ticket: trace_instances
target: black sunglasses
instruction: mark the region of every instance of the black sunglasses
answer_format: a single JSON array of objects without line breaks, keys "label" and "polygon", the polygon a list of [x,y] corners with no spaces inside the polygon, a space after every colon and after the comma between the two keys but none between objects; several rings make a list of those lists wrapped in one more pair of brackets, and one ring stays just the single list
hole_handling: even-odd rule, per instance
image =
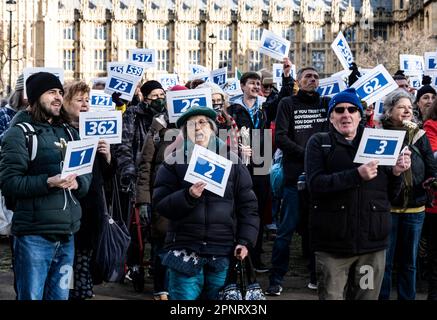
[{"label": "black sunglasses", "polygon": [[334,108],[334,110],[333,111],[339,114],[343,114],[345,111],[346,108],[350,114],[354,113],[358,111],[358,108],[353,106],[348,106],[350,107],[338,107]]}]

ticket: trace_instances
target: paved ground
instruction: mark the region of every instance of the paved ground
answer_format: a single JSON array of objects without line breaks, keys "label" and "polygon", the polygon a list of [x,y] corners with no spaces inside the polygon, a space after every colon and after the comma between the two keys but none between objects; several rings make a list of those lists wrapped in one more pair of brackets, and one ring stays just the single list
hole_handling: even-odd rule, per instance
[{"label": "paved ground", "polygon": [[[285,278],[284,285],[284,290],[280,297],[267,297],[268,300],[318,300],[316,291],[308,289],[307,286],[309,279],[306,267],[306,261],[301,257],[300,246],[300,238],[296,235],[293,240],[293,245],[291,251],[292,260],[290,265],[290,269]],[[130,282],[120,283],[105,283],[101,285],[95,286],[95,300],[152,300],[152,279],[147,278],[145,288],[143,293],[139,293],[135,292]],[[7,239],[2,238],[0,241],[0,300],[13,300],[15,297],[13,287],[13,277],[10,268],[10,253]],[[271,255],[272,242],[268,241],[264,247],[265,251],[263,256],[265,263],[269,263]],[[422,300],[426,299],[426,294],[425,283],[418,282],[418,290],[417,299]],[[263,289],[266,289],[268,285],[268,273],[256,275]],[[392,296],[396,297],[393,291]]]}]

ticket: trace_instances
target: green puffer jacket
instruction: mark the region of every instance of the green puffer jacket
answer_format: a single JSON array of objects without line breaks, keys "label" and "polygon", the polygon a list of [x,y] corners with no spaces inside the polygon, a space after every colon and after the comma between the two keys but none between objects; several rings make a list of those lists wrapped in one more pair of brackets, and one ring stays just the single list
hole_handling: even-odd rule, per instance
[{"label": "green puffer jacket", "polygon": [[[81,214],[80,202],[76,199],[86,195],[91,181],[91,174],[77,177],[79,188],[71,192],[58,188],[48,188],[47,179],[61,173],[61,162],[63,158],[62,150],[56,145],[62,137],[66,141],[71,140],[66,128],[60,125],[51,125],[47,123],[36,123],[32,121],[30,114],[25,110],[17,114],[2,141],[0,159],[0,188],[5,196],[12,197],[16,200],[16,206],[13,217],[12,230],[13,235],[28,235],[32,234],[57,235],[73,234],[79,230]],[[38,144],[36,158],[31,162],[23,129],[15,125],[21,122],[29,122],[37,132]],[[77,132],[71,128],[74,138],[79,139]]]}]

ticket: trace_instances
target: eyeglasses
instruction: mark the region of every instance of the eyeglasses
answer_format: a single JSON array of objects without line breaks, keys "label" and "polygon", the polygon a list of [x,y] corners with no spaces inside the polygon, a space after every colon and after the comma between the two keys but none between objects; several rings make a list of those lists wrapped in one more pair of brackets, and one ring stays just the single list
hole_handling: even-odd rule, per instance
[{"label": "eyeglasses", "polygon": [[354,113],[358,111],[358,108],[353,106],[348,106],[350,107],[338,107],[334,108],[334,110],[333,111],[339,114],[343,114],[345,112],[346,108],[347,110],[350,114]]},{"label": "eyeglasses", "polygon": [[197,122],[193,120],[189,120],[188,122],[187,120],[187,127],[191,128],[195,128],[197,124],[200,128],[204,128],[208,123],[208,121],[206,120],[200,120]]}]

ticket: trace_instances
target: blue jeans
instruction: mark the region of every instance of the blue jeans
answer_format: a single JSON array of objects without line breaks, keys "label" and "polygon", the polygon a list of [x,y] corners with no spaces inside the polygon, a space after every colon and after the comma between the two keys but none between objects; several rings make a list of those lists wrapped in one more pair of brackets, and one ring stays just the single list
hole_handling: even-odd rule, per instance
[{"label": "blue jeans", "polygon": [[290,251],[289,249],[292,237],[299,221],[299,206],[298,204],[299,200],[297,187],[293,187],[285,186],[283,194],[283,201],[281,209],[281,222],[278,229],[272,252],[272,265],[270,277],[270,285],[274,285],[281,284],[284,276],[288,270]]},{"label": "blue jeans", "polygon": [[203,292],[207,300],[216,300],[219,292],[223,288],[225,284],[228,268],[227,266],[224,271],[217,272],[213,272],[205,266],[201,269],[200,273],[194,276],[189,276],[173,269],[169,268],[169,278],[168,284],[170,299],[173,300],[197,300]]},{"label": "blue jeans", "polygon": [[[384,300],[388,300],[390,296],[392,281],[392,273],[394,257],[396,251],[398,264],[397,275],[397,286],[398,300],[414,300],[416,295],[416,262],[418,250],[418,246],[424,221],[425,213],[420,213],[404,214],[392,213],[392,229],[390,234],[389,247],[387,251],[385,271],[379,299]],[[395,250],[398,245],[398,250]]]},{"label": "blue jeans", "polygon": [[14,242],[15,259],[14,268],[17,290],[17,300],[67,300],[69,296],[69,290],[72,285],[73,274],[74,244],[73,236],[70,236],[69,241],[65,242],[52,242],[38,235],[28,235],[24,236],[16,236]]}]

